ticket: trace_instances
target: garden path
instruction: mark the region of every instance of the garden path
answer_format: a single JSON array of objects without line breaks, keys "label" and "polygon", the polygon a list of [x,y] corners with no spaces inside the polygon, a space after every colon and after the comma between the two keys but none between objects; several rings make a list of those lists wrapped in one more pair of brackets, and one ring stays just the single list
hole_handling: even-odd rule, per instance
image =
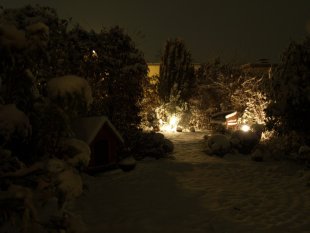
[{"label": "garden path", "polygon": [[203,133],[198,132],[194,133],[180,133],[166,134],[167,137],[173,141],[175,146],[174,159],[162,159],[158,160],[148,159],[138,162],[136,169],[128,173],[117,170],[101,174],[95,177],[84,176],[88,189],[78,200],[75,211],[81,215],[89,228],[89,233],[174,233],[237,233],[310,233],[310,173],[302,168],[289,162],[281,162],[267,161],[259,163],[250,160],[248,156],[230,154],[222,158],[208,156],[203,151]]}]

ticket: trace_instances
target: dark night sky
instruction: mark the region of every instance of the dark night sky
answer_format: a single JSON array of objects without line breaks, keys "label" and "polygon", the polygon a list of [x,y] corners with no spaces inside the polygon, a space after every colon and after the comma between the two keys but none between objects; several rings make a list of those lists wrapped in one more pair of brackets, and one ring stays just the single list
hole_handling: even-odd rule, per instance
[{"label": "dark night sky", "polygon": [[85,28],[99,30],[102,26],[107,27],[118,25],[124,28],[135,41],[138,47],[144,52],[146,59],[150,62],[157,62],[160,58],[160,52],[167,38],[181,37],[185,41],[193,56],[195,62],[204,62],[215,57],[219,57],[228,62],[254,62],[261,58],[267,58],[274,62],[280,61],[280,55],[288,45],[290,40],[302,40],[306,34],[310,34],[310,0],[297,0],[293,1],[273,0],[184,0],[91,0],[84,1],[75,0],[2,0],[0,4],[7,8],[18,7],[31,3],[37,3],[41,5],[47,5],[57,9],[59,16],[63,18],[72,17],[75,22],[79,22]]}]

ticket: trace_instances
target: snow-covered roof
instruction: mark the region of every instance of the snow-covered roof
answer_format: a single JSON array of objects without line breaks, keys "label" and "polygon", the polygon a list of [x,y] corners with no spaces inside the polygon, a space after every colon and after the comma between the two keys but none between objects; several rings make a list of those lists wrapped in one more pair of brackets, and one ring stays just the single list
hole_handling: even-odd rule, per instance
[{"label": "snow-covered roof", "polygon": [[229,110],[225,111],[219,112],[216,113],[211,115],[211,118],[214,119],[220,119],[225,120],[225,116],[234,112],[236,111],[234,110]]},{"label": "snow-covered roof", "polygon": [[77,138],[82,140],[89,144],[93,141],[103,125],[107,124],[109,127],[114,133],[118,139],[122,142],[124,142],[123,138],[106,116],[96,116],[92,117],[87,117],[79,118],[73,121],[72,126]]}]

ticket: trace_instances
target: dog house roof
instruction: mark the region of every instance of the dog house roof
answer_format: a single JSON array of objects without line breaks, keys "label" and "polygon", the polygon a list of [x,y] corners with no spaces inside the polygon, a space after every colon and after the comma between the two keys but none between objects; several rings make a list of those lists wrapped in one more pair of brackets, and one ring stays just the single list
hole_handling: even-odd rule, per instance
[{"label": "dog house roof", "polygon": [[116,129],[106,116],[95,116],[93,117],[85,117],[79,118],[73,121],[72,125],[74,133],[76,134],[76,137],[84,141],[89,144],[94,140],[96,136],[104,125],[107,124],[108,126],[119,140],[123,143],[124,141],[121,135]]}]

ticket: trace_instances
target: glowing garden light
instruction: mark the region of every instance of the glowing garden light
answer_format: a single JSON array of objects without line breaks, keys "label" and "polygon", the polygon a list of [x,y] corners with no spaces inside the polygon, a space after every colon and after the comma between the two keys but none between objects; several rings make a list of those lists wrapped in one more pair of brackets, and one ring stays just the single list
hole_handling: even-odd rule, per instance
[{"label": "glowing garden light", "polygon": [[240,129],[245,132],[251,131],[250,130],[250,126],[245,124],[246,125],[242,125]]},{"label": "glowing garden light", "polygon": [[160,118],[159,123],[161,124],[160,129],[160,130],[168,132],[175,132],[180,119],[175,115],[173,115],[168,119],[170,120],[166,123],[164,123]]},{"label": "glowing garden light", "polygon": [[94,50],[92,50],[92,57],[97,58],[98,56],[97,52]]},{"label": "glowing garden light", "polygon": [[170,118],[169,124],[172,129],[176,129],[177,127],[178,118],[174,115]]}]

